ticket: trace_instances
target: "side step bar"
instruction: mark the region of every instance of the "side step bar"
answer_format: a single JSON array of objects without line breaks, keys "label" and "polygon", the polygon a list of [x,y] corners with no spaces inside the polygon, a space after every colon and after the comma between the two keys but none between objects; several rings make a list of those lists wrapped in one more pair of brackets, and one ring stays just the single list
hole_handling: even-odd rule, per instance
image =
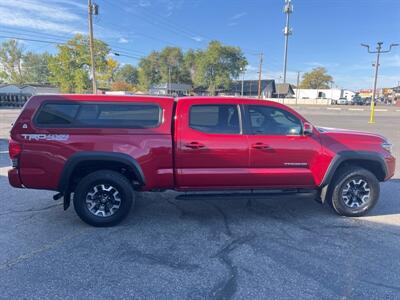
[{"label": "side step bar", "polygon": [[246,199],[290,199],[294,198],[299,199],[316,199],[318,196],[318,190],[292,189],[289,190],[266,190],[258,191],[260,190],[241,191],[231,192],[233,191],[221,192],[192,192],[179,195],[174,199],[181,200],[223,200]]}]

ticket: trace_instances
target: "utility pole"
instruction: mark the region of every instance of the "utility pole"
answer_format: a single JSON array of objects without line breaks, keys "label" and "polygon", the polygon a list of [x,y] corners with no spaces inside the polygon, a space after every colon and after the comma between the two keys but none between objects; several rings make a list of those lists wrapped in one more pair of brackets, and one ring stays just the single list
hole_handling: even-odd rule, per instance
[{"label": "utility pole", "polygon": [[240,70],[242,73],[241,89],[241,95],[243,98],[244,90],[244,80],[245,70],[242,66],[240,69]]},{"label": "utility pole", "polygon": [[92,0],[88,0],[88,13],[89,33],[89,37],[90,57],[91,63],[92,79],[93,93],[96,94],[97,92],[97,88],[96,77],[95,68],[94,47],[93,26],[93,15],[98,15],[98,5],[96,4],[92,4]]},{"label": "utility pole", "polygon": [[286,83],[287,61],[288,51],[288,41],[289,35],[293,34],[292,33],[292,29],[289,27],[289,23],[290,15],[293,11],[293,5],[291,4],[291,0],[285,0],[285,3],[283,11],[286,15],[286,24],[284,30],[283,30],[285,38],[284,57],[283,79],[283,83]]},{"label": "utility pole", "polygon": [[296,92],[296,105],[298,104],[299,88],[300,75],[300,71],[297,72],[297,77]]},{"label": "utility pole", "polygon": [[259,69],[259,70],[258,74],[259,72],[258,85],[258,97],[260,100],[261,96],[261,85],[262,71],[263,55],[262,51],[260,54]]},{"label": "utility pole", "polygon": [[379,66],[380,58],[380,54],[387,53],[389,53],[393,47],[398,46],[398,44],[390,44],[390,46],[388,50],[382,50],[382,48],[383,42],[378,42],[377,44],[376,51],[372,51],[370,50],[370,46],[365,44],[361,44],[362,46],[367,48],[368,52],[368,53],[377,54],[375,66],[374,84],[373,86],[372,97],[371,102],[370,117],[369,123],[375,123],[375,114],[374,116],[375,108],[375,100],[377,83]]},{"label": "utility pole", "polygon": [[171,89],[171,66],[168,66],[168,88],[167,93],[169,96]]}]

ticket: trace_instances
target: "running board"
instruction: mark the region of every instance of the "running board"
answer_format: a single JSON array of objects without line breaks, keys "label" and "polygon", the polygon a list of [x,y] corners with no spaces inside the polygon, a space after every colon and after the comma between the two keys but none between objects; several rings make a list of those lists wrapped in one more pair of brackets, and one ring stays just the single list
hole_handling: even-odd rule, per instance
[{"label": "running board", "polygon": [[253,191],[221,192],[192,192],[183,194],[176,196],[175,200],[223,200],[246,199],[290,199],[294,198],[299,199],[316,199],[318,196],[318,190],[291,189],[289,190],[269,190],[258,191],[254,190]]}]

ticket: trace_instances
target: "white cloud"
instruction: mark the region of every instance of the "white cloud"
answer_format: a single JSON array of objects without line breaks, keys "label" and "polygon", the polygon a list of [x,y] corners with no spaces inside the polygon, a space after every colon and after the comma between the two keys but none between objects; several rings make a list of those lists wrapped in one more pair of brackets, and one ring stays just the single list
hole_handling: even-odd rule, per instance
[{"label": "white cloud", "polygon": [[[81,27],[77,27],[83,24],[84,21],[82,17],[75,13],[76,7],[81,7],[77,4],[69,0],[56,0],[50,4],[37,0],[22,0],[18,1],[0,0],[0,25],[11,27],[31,29],[39,31],[55,33],[72,34],[80,32]],[[74,5],[74,10],[70,7]]]},{"label": "white cloud", "polygon": [[[59,33],[75,33],[79,31],[71,26],[65,24],[59,23],[52,21],[47,21],[40,19],[32,18],[32,16],[24,13],[12,11],[7,9],[0,9],[0,24],[12,27],[28,28],[31,29],[47,31]],[[11,15],[14,17],[10,18],[10,16]]]},{"label": "white cloud", "polygon": [[231,17],[230,16],[230,20],[237,20],[245,16],[246,14],[247,16],[247,12],[240,12],[242,13],[238,13],[236,14]]},{"label": "white cloud", "polygon": [[195,36],[191,37],[191,39],[197,42],[201,42],[205,39],[202,37],[198,36]]},{"label": "white cloud", "polygon": [[[0,0],[0,10],[9,9],[15,12],[23,12],[36,15],[41,16],[47,19],[57,20],[62,21],[75,21],[81,19],[78,15],[69,11],[65,6],[59,5],[55,6],[47,4],[43,4],[42,2],[35,0],[22,0],[18,1]],[[14,17],[12,13],[9,17],[10,18]]]},{"label": "white cloud", "polygon": [[129,42],[129,40],[123,37],[120,37],[118,41],[118,43],[120,43],[125,44]]}]

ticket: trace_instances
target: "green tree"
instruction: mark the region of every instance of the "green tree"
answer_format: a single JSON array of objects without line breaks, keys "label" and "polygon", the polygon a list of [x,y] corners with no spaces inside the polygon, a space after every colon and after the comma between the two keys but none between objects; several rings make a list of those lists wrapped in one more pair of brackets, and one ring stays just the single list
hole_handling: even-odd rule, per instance
[{"label": "green tree", "polygon": [[201,55],[201,52],[197,50],[194,50],[190,49],[185,53],[184,58],[184,64],[186,69],[189,74],[192,83],[193,82],[194,82],[195,75],[197,71],[197,65],[196,63],[198,59],[198,56]]},{"label": "green tree", "polygon": [[[58,53],[54,56],[50,58],[49,67],[51,73],[50,80],[53,83],[59,86],[62,92],[83,92],[91,87],[90,72],[90,58],[88,37],[80,34],[78,34],[65,44],[58,46]],[[103,74],[108,67],[107,63],[108,61],[107,56],[110,51],[110,49],[107,44],[99,40],[94,40],[95,63],[96,69],[96,73]],[[105,84],[102,80],[101,84]]]},{"label": "green tree", "polygon": [[181,49],[176,47],[166,47],[160,52],[159,59],[161,81],[166,84],[169,80],[173,83],[190,83],[190,74],[185,67],[184,60],[184,56]]},{"label": "green tree", "polygon": [[139,63],[138,76],[141,89],[148,89],[152,84],[168,83],[170,79],[172,83],[191,83],[191,78],[189,70],[186,67],[184,56],[181,49],[176,47],[166,47],[160,52],[154,51],[149,55],[141,60]]},{"label": "green tree", "polygon": [[224,46],[219,41],[211,41],[205,51],[199,52],[196,56],[196,70],[194,76],[194,85],[207,87],[210,94],[214,95],[217,89],[222,88],[227,89],[232,82],[232,78],[237,78],[240,74],[240,69],[245,67],[247,65],[247,61],[239,47]]},{"label": "green tree", "polygon": [[327,75],[327,71],[325,68],[321,67],[317,67],[306,73],[302,76],[302,80],[300,84],[300,88],[307,89],[328,89],[329,87],[329,83],[331,83],[333,79],[328,73]]},{"label": "green tree", "polygon": [[106,64],[101,67],[97,75],[97,79],[99,87],[108,88],[110,88],[112,83],[115,79],[116,73],[119,67],[119,63],[117,61],[110,57],[109,56],[106,60]]},{"label": "green tree", "polygon": [[115,76],[115,82],[124,82],[133,85],[137,85],[138,83],[138,71],[135,67],[130,64],[125,64],[116,71]]},{"label": "green tree", "polygon": [[159,52],[153,51],[146,57],[140,60],[139,65],[138,74],[139,84],[141,89],[146,90],[153,84],[157,84],[161,82],[161,76],[159,56]]},{"label": "green tree", "polygon": [[1,79],[8,83],[21,84],[25,83],[25,80],[23,70],[23,49],[21,45],[15,40],[9,40],[3,42],[0,46],[0,65],[2,66],[2,70],[0,74]]},{"label": "green tree", "polygon": [[51,55],[47,52],[43,53],[39,53],[27,52],[23,57],[23,69],[24,79],[27,83],[31,83],[44,84],[49,83],[50,70],[48,65],[50,60]]}]

